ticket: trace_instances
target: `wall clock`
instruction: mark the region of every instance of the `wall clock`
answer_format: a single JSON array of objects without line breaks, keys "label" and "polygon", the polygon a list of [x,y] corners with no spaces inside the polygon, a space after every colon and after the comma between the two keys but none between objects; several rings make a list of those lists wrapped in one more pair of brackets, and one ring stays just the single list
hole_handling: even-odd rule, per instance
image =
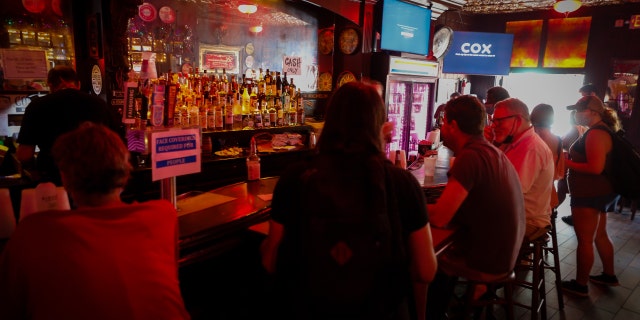
[{"label": "wall clock", "polygon": [[329,29],[326,29],[320,32],[318,42],[319,52],[326,55],[331,53],[333,51],[334,41],[334,34],[333,30]]},{"label": "wall clock", "polygon": [[319,75],[318,82],[318,90],[321,91],[331,91],[332,89],[332,75],[328,72],[324,72]]},{"label": "wall clock", "polygon": [[357,80],[354,74],[348,71],[345,71],[339,75],[338,80],[337,86],[339,87],[346,83],[350,82],[355,81]]},{"label": "wall clock", "polygon": [[437,31],[434,35],[433,40],[433,45],[432,49],[434,57],[439,59],[445,55],[451,45],[453,33],[452,29],[447,27],[443,27]]},{"label": "wall clock", "polygon": [[351,54],[355,52],[359,44],[359,35],[357,31],[352,28],[346,28],[340,33],[339,40],[340,49],[342,53],[347,54]]}]

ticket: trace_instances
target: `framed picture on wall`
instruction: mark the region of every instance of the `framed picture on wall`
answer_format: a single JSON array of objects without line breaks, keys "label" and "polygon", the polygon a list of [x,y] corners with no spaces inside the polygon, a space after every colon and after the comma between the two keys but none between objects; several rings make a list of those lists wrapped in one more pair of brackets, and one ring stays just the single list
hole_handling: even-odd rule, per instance
[{"label": "framed picture on wall", "polygon": [[240,69],[240,53],[243,47],[237,47],[218,45],[212,45],[201,43],[199,45],[199,66],[201,71],[205,70],[215,72],[221,72],[224,68],[227,74],[238,74]]}]

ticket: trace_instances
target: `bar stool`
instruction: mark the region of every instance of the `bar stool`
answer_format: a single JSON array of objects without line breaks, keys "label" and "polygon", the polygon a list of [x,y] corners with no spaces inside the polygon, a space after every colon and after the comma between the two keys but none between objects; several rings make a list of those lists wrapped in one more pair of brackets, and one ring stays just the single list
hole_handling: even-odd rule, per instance
[{"label": "bar stool", "polygon": [[[475,280],[471,279],[467,279],[457,282],[466,284],[466,288],[464,296],[464,319],[466,319],[473,313],[473,319],[480,319],[484,310],[487,320],[493,314],[492,305],[501,305],[505,307],[506,317],[509,320],[513,320],[515,317],[514,313],[513,288],[516,272],[512,271],[491,279]],[[502,297],[496,295],[486,299],[481,297],[477,299],[473,298],[479,285],[483,285],[487,287],[487,293],[494,292],[496,288],[503,287],[504,291]]]},{"label": "bar stool", "polygon": [[[529,305],[519,302],[514,302],[515,305],[528,309],[531,313],[531,320],[538,319],[538,314],[542,320],[547,320],[546,307],[546,302],[545,279],[544,275],[545,269],[545,263],[543,257],[543,248],[548,241],[546,232],[544,235],[531,241],[524,241],[520,251],[520,259],[515,268],[516,272],[524,271],[525,275],[519,275],[514,284],[523,288],[531,290],[531,301]],[[531,270],[531,281],[527,280],[527,274]]]},{"label": "bar stool", "polygon": [[553,254],[553,263],[550,263],[549,259],[544,259],[544,270],[551,270],[555,275],[555,284],[558,303],[559,310],[563,310],[564,306],[564,302],[563,297],[561,286],[562,280],[560,266],[560,262],[558,246],[556,223],[558,213],[555,207],[552,212],[551,219],[551,228],[548,233],[551,239],[551,243],[547,242],[543,247],[545,258],[549,253]]}]

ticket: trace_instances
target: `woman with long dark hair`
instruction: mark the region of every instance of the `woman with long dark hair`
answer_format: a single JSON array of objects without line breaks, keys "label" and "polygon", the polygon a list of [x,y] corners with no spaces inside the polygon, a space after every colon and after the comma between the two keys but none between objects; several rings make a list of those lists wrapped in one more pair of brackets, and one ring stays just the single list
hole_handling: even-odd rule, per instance
[{"label": "woman with long dark hair", "polygon": [[436,265],[423,192],[416,180],[410,173],[394,166],[385,156],[381,131],[386,120],[385,105],[375,87],[361,82],[350,82],[340,87],[330,99],[322,132],[317,144],[318,153],[309,160],[290,167],[280,178],[273,195],[270,232],[263,245],[263,265],[274,277],[276,285],[274,308],[279,318],[294,319],[395,319],[425,318],[426,285],[434,277]]}]

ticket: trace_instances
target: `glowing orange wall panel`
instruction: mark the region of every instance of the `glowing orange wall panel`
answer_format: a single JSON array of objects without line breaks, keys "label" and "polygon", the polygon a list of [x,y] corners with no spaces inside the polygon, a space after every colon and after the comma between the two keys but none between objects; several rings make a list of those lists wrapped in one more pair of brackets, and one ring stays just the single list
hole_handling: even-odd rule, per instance
[{"label": "glowing orange wall panel", "polygon": [[591,17],[580,17],[576,18],[552,19],[548,20],[548,26],[547,39],[543,63],[543,67],[560,68],[583,68],[585,64],[588,41],[591,22]]},{"label": "glowing orange wall panel", "polygon": [[514,40],[510,67],[538,67],[542,28],[543,24],[543,20],[530,20],[528,21],[511,21],[506,23],[506,33],[514,34]]}]

